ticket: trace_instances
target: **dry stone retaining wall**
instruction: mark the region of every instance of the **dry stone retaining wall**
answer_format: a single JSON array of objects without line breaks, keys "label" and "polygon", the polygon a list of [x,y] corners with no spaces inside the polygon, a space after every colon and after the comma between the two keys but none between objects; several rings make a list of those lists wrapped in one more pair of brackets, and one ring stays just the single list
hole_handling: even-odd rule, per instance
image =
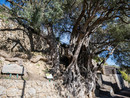
[{"label": "dry stone retaining wall", "polygon": [[49,81],[51,82],[47,81],[46,82],[44,81],[38,81],[40,80],[34,81],[30,81],[32,80],[28,81],[18,80],[4,79],[0,79],[0,98],[23,98],[21,97],[26,98],[62,98],[60,97],[55,85],[57,84],[53,81]]},{"label": "dry stone retaining wall", "polygon": [[[30,42],[28,37],[23,31],[25,29],[21,27],[17,24],[17,23],[10,20],[3,21],[5,20],[0,19],[0,28],[1,30],[6,29],[8,29],[4,31],[0,31],[0,48],[4,50],[11,50],[12,48],[16,43],[16,42],[9,41],[8,39],[11,39],[20,40],[20,42],[23,46],[25,49],[30,49]],[[18,51],[18,50],[20,46],[18,45],[20,44],[16,45],[17,46],[13,48],[15,49],[13,49],[14,51]],[[23,29],[23,30],[12,30],[14,29],[17,28]]]},{"label": "dry stone retaining wall", "polygon": [[112,95],[120,90],[125,88],[125,87],[129,88],[129,84],[128,81],[123,80],[121,76],[118,74],[113,74],[115,75],[110,74],[109,76],[107,75],[102,75],[104,74],[101,75],[102,79],[101,78],[99,82],[98,80],[99,85],[105,90],[103,91],[107,91],[110,92],[111,96]]},{"label": "dry stone retaining wall", "polygon": [[8,51],[12,50],[10,51],[14,50],[12,51],[19,51],[24,50],[21,48],[24,48],[27,52],[27,50],[31,50],[31,45],[33,44],[34,49],[39,50],[39,51],[43,49],[46,49],[46,47],[45,47],[47,43],[45,41],[43,38],[33,34],[32,36],[30,35],[29,34],[26,29],[25,29],[16,22],[13,21],[8,19],[4,20],[0,18],[0,30],[1,28],[0,33],[0,49],[6,50]]}]

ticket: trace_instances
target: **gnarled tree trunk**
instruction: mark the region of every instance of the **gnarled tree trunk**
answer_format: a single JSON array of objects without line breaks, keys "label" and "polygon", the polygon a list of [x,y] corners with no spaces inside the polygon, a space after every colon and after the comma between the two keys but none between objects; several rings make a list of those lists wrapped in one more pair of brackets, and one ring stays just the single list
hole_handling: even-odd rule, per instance
[{"label": "gnarled tree trunk", "polygon": [[48,33],[47,40],[46,38],[48,45],[49,43],[50,49],[50,53],[53,67],[53,69],[52,73],[55,74],[53,73],[58,73],[59,69],[60,60],[59,56],[60,58],[59,53],[59,45],[56,39],[54,33],[53,35],[53,30],[51,25],[50,25],[46,28],[48,29]]},{"label": "gnarled tree trunk", "polygon": [[72,38],[71,45],[73,46],[69,47],[74,51],[71,51],[75,53],[73,54],[72,52],[73,56],[72,54],[72,60],[68,67],[67,67],[66,71],[64,75],[64,83],[68,89],[73,95],[76,98],[87,98],[88,96],[91,97],[91,92],[93,92],[95,87],[95,75],[96,75],[93,71],[94,65],[93,67],[92,60],[92,56],[90,52],[89,45],[89,40],[90,40],[88,36],[83,36],[79,41],[78,43],[75,43],[75,40],[74,42]]}]

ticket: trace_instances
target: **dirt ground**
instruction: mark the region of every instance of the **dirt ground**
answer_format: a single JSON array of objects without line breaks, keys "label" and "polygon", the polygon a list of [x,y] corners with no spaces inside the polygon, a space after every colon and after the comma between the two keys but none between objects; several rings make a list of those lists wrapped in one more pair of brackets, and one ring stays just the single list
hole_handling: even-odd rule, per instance
[{"label": "dirt ground", "polygon": [[[22,64],[24,67],[26,74],[23,76],[25,80],[46,80],[45,75],[48,71],[51,65],[50,65],[43,61],[39,60],[38,62],[34,63],[30,61],[31,60],[24,58],[26,59],[22,59]],[[5,65],[12,64],[16,64],[20,63],[16,61],[14,62],[12,62],[5,60],[5,58],[1,56],[0,57],[0,78],[9,79],[10,78],[9,75],[5,74],[3,74],[1,73],[2,67]],[[20,76],[17,78],[17,76],[16,75],[12,75],[11,78],[12,79],[17,79],[21,79],[21,76]],[[1,54],[5,54],[5,51],[0,51]]]}]

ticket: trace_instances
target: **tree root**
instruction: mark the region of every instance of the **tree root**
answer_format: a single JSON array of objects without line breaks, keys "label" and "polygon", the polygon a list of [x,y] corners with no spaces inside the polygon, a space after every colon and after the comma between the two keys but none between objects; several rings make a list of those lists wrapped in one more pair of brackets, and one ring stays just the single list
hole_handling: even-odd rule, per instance
[{"label": "tree root", "polygon": [[22,59],[15,57],[13,58],[5,58],[6,61],[13,62],[18,62],[22,61]]},{"label": "tree root", "polygon": [[[12,57],[9,53],[8,55],[5,51],[0,50],[0,56],[4,58],[5,58],[6,61],[13,62],[19,62],[17,63],[22,64],[23,60],[23,58],[16,57]],[[36,63],[41,60],[47,62],[48,60],[44,57],[40,55],[37,56],[32,58],[29,60],[33,63]]]},{"label": "tree root", "polygon": [[31,62],[36,63],[41,60],[45,61],[45,62],[49,61],[44,57],[43,57],[40,55],[37,56],[30,59]]},{"label": "tree root", "polygon": [[75,65],[71,66],[68,70],[67,69],[63,76],[64,77],[64,81],[63,85],[65,85],[65,86],[73,96],[75,98],[88,98],[89,95],[89,98],[94,98],[90,96],[92,96],[92,92],[94,91],[94,85],[95,79],[94,81],[95,77],[94,74],[92,72],[88,72],[88,74],[86,78],[81,75],[82,74],[77,73],[77,69],[79,68],[75,68],[76,66]]}]

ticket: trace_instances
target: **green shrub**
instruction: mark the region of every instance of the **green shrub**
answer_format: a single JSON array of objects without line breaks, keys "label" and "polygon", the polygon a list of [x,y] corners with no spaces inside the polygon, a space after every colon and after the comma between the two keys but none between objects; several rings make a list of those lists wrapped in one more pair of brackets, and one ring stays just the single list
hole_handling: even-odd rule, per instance
[{"label": "green shrub", "polygon": [[124,72],[126,71],[120,71],[124,80],[128,81],[130,84],[130,76],[129,75]]}]

